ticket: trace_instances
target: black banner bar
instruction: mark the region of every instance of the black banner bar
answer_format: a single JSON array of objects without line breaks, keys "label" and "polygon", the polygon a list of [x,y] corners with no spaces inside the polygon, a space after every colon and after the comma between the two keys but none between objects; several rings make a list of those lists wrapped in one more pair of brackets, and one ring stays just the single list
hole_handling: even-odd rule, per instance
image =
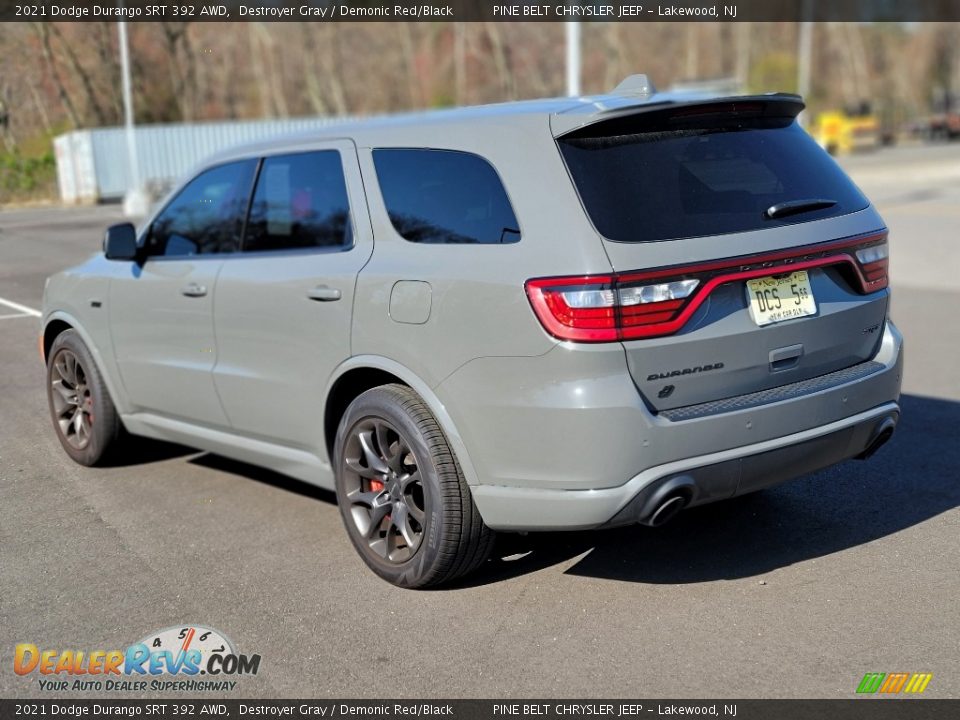
[{"label": "black banner bar", "polygon": [[455,21],[536,22],[583,21],[613,22],[796,21],[919,22],[960,20],[960,0],[675,0],[671,2],[646,2],[642,0],[572,0],[568,2],[543,0],[213,0],[206,2],[195,0],[104,0],[97,2],[86,0],[38,1],[0,0],[0,21],[9,22],[63,21],[74,22],[127,20],[133,22],[179,21],[202,22],[236,22],[259,21],[284,22],[446,22]]},{"label": "black banner bar", "polygon": [[676,718],[734,718],[741,720],[945,720],[960,717],[960,700],[865,698],[845,700],[440,700],[318,700],[116,699],[66,699],[0,700],[0,720],[27,720],[71,718],[99,718],[107,720],[135,717],[166,718],[226,718],[230,720],[274,718],[306,718],[326,720],[357,720],[384,719],[398,720],[451,718],[457,720],[629,720]]}]

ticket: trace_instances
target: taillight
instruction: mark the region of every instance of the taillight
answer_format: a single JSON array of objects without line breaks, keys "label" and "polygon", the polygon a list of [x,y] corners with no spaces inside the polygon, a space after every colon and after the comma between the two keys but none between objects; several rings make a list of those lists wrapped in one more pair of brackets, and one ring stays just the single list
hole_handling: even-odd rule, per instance
[{"label": "taillight", "polygon": [[612,276],[587,276],[551,279],[529,280],[526,284],[526,291],[536,313],[546,330],[556,337],[567,340],[594,342],[613,341],[618,340],[615,294]]},{"label": "taillight", "polygon": [[714,288],[726,283],[832,265],[852,266],[856,289],[865,294],[887,287],[888,252],[887,233],[883,232],[759,255],[642,271],[598,276],[576,276],[532,279],[526,282],[526,291],[534,311],[547,332],[559,339],[580,342],[606,342],[654,337],[672,334],[681,329]]},{"label": "taillight", "polygon": [[674,318],[700,282],[697,278],[654,283],[624,282],[620,276],[588,276],[531,280],[526,283],[526,291],[537,315],[547,330],[556,337],[567,340],[600,342],[649,336],[646,329],[660,325]]},{"label": "taillight", "polygon": [[863,279],[863,289],[867,292],[872,292],[886,287],[888,283],[888,246],[885,234],[882,241],[856,250],[855,255],[860,267]]}]

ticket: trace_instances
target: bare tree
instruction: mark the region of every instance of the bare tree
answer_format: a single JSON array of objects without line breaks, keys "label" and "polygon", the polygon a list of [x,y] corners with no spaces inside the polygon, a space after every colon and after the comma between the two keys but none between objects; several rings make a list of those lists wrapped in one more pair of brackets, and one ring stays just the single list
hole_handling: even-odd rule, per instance
[{"label": "bare tree", "polygon": [[75,128],[80,127],[81,123],[74,103],[60,75],[54,55],[51,48],[50,37],[50,23],[31,23],[39,39],[43,58],[49,73],[57,89],[58,94],[69,119],[71,126]]},{"label": "bare tree", "polygon": [[497,79],[497,85],[502,94],[502,99],[516,99],[515,79],[511,67],[507,48],[504,42],[499,23],[493,22],[486,22],[483,27],[490,44],[493,63]]},{"label": "bare tree", "polygon": [[160,24],[165,42],[172,94],[177,104],[180,118],[187,121],[194,119],[197,96],[197,58],[189,38],[188,30],[191,24],[187,22],[161,22]]},{"label": "bare tree", "polygon": [[50,33],[59,40],[60,44],[64,51],[70,66],[79,80],[84,91],[87,106],[92,113],[96,124],[101,126],[108,124],[107,117],[101,105],[90,75],[84,67],[70,44],[59,30],[57,23],[49,23]]}]

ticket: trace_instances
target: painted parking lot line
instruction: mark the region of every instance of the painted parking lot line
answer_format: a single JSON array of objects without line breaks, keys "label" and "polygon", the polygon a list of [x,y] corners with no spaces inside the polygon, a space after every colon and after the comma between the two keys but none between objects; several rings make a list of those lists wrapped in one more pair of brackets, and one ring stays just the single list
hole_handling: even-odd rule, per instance
[{"label": "painted parking lot line", "polygon": [[9,319],[21,317],[42,317],[42,313],[37,310],[21,304],[2,298],[0,298],[0,304],[18,312],[14,314],[10,314],[0,315],[0,319]]},{"label": "painted parking lot line", "polygon": [[25,313],[11,313],[9,314],[0,314],[0,320],[10,319],[23,318],[34,317]]}]

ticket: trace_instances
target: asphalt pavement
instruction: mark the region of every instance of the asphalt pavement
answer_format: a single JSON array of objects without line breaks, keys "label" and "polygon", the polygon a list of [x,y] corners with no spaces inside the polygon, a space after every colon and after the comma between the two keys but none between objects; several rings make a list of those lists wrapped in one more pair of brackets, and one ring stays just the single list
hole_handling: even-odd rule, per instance
[{"label": "asphalt pavement", "polygon": [[926,697],[960,697],[960,509],[960,238],[960,144],[933,148],[901,148],[844,162],[875,201],[891,229],[893,316],[907,340],[902,421],[893,441],[868,462],[853,461],[752,496],[689,510],[665,528],[503,537],[491,562],[459,586],[425,593],[395,589],[369,573],[349,544],[331,495],[279,475],[177,446],[145,443],[133,464],[88,470],[72,463],[59,447],[48,417],[37,340],[43,277],[96,251],[104,227],[121,217],[117,207],[0,210],[0,304],[0,697],[40,696],[36,678],[13,673],[13,645],[26,642],[53,649],[119,649],[160,628],[195,622],[222,630],[242,652],[262,655],[259,675],[242,678],[234,697],[815,697],[850,698],[865,672],[931,672]]}]

